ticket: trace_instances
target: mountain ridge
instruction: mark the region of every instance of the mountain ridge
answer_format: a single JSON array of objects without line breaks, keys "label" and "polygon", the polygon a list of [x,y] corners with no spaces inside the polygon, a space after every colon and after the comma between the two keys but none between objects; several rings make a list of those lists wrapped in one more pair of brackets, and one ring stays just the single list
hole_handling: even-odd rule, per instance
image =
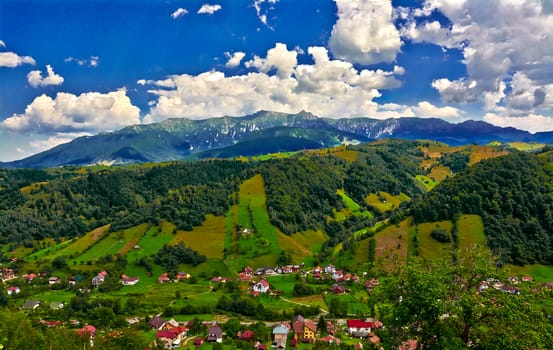
[{"label": "mountain ridge", "polygon": [[[286,148],[290,151],[305,149],[320,144],[319,148],[334,146],[346,142],[356,143],[386,138],[417,139],[428,139],[443,142],[451,146],[475,143],[482,144],[494,141],[505,142],[553,142],[553,131],[533,134],[510,127],[503,128],[481,121],[470,120],[455,124],[436,118],[424,118],[406,117],[381,120],[370,118],[321,118],[307,111],[291,114],[261,110],[252,114],[238,117],[234,116],[227,116],[197,120],[182,118],[171,118],[158,123],[133,125],[111,132],[106,132],[91,136],[79,137],[69,142],[20,160],[0,163],[0,167],[15,168],[41,168],[72,165],[117,164],[129,164],[178,160],[198,153],[231,147],[247,140],[248,147],[255,147],[247,154],[259,154],[264,152],[263,143],[270,142],[271,137],[261,131],[278,127],[312,130],[319,130],[292,142],[297,146]],[[334,142],[330,144],[327,139],[329,134],[335,135]],[[228,157],[244,155],[237,153],[227,152]],[[236,150],[243,149],[247,146],[243,145]],[[256,140],[254,135],[262,135]],[[346,133],[348,140],[344,141]]]}]

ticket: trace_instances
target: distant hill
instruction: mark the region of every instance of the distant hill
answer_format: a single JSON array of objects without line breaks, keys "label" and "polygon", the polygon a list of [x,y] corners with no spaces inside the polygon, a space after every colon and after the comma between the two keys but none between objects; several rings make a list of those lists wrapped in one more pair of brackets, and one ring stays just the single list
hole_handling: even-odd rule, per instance
[{"label": "distant hill", "polygon": [[478,121],[468,121],[456,124],[433,118],[404,118],[381,120],[366,118],[344,118],[340,119],[320,118],[308,112],[293,114],[260,111],[251,115],[240,117],[224,117],[201,120],[192,120],[181,118],[170,119],[155,124],[130,126],[114,132],[78,138],[70,142],[18,161],[0,163],[0,167],[14,168],[41,168],[71,165],[118,164],[132,164],[175,160],[198,154],[197,158],[247,156],[282,151],[292,151],[310,148],[322,148],[387,138],[396,138],[413,140],[420,139],[436,140],[450,145],[485,144],[493,141],[506,142],[516,141],[550,143],[553,139],[553,132],[533,134],[512,128],[497,127],[487,123]]}]

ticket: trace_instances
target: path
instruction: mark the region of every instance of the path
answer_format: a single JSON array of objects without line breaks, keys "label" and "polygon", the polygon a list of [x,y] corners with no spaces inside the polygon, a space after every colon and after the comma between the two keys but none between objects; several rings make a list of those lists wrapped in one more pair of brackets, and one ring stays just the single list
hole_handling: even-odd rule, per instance
[{"label": "path", "polygon": [[[298,305],[309,307],[314,306],[312,305],[306,304],[293,301],[281,296],[280,299],[286,302]],[[322,314],[327,314],[330,313],[326,310],[320,307],[319,308]]]}]

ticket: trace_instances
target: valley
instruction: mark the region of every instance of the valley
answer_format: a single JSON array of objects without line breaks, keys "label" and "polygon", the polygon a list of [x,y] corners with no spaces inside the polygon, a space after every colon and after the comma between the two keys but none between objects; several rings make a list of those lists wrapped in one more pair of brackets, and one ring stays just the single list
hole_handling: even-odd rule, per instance
[{"label": "valley", "polygon": [[[550,215],[553,156],[548,148],[525,153],[501,144],[481,146],[449,146],[433,141],[385,140],[363,144],[238,159],[173,162],[117,167],[70,167],[39,170],[2,170],[0,175],[1,249],[3,288],[1,301],[4,315],[12,311],[34,330],[38,321],[69,323],[78,319],[79,325],[38,329],[33,334],[39,338],[57,332],[70,339],[75,333],[64,333],[67,328],[80,329],[86,324],[95,325],[97,338],[109,337],[110,329],[119,329],[121,339],[134,339],[127,346],[164,345],[158,330],[147,325],[156,315],[187,327],[188,349],[195,340],[208,336],[207,328],[193,327],[196,322],[211,328],[216,321],[222,325],[226,339],[221,345],[224,349],[253,348],[255,343],[242,342],[233,335],[255,326],[259,345],[271,346],[273,325],[290,321],[300,314],[318,324],[318,338],[332,335],[343,339],[339,348],[354,348],[359,342],[370,348],[376,344],[369,338],[377,336],[381,347],[396,348],[409,339],[431,347],[443,342],[457,342],[461,348],[478,337],[462,333],[444,341],[430,336],[431,332],[454,332],[478,320],[435,319],[447,313],[494,314],[501,325],[500,307],[508,307],[517,315],[531,312],[535,324],[527,327],[551,327],[547,317],[553,314],[550,285],[553,280]],[[372,327],[371,336],[353,337],[346,323],[346,319],[380,321],[385,327]],[[491,331],[497,325],[486,320],[475,330],[482,345],[506,336]],[[336,348],[328,342],[297,344],[299,348]],[[519,337],[533,345],[548,341],[547,335]],[[463,300],[464,304],[431,301],[448,297]],[[322,320],[331,322],[338,331],[321,330]],[[24,310],[29,300],[41,301],[39,307]],[[219,343],[205,342],[200,349],[219,348]],[[102,282],[94,285],[93,279],[105,272]],[[109,348],[107,344],[96,341],[94,348]],[[63,303],[63,309],[51,308],[54,303]]]}]

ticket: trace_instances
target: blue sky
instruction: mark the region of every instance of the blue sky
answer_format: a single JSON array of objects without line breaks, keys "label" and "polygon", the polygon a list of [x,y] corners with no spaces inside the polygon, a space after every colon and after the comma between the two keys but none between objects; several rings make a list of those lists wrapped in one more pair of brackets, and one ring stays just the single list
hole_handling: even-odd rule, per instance
[{"label": "blue sky", "polygon": [[553,130],[553,1],[547,0],[252,0],[82,0],[0,0],[0,161],[22,158],[83,135],[115,130],[131,124],[158,122],[171,117],[198,119],[225,115],[240,116],[262,109],[294,113],[303,109],[330,118],[363,116],[381,119],[401,117],[436,117],[455,122],[471,119],[482,120],[501,126],[512,126],[533,132]]}]

